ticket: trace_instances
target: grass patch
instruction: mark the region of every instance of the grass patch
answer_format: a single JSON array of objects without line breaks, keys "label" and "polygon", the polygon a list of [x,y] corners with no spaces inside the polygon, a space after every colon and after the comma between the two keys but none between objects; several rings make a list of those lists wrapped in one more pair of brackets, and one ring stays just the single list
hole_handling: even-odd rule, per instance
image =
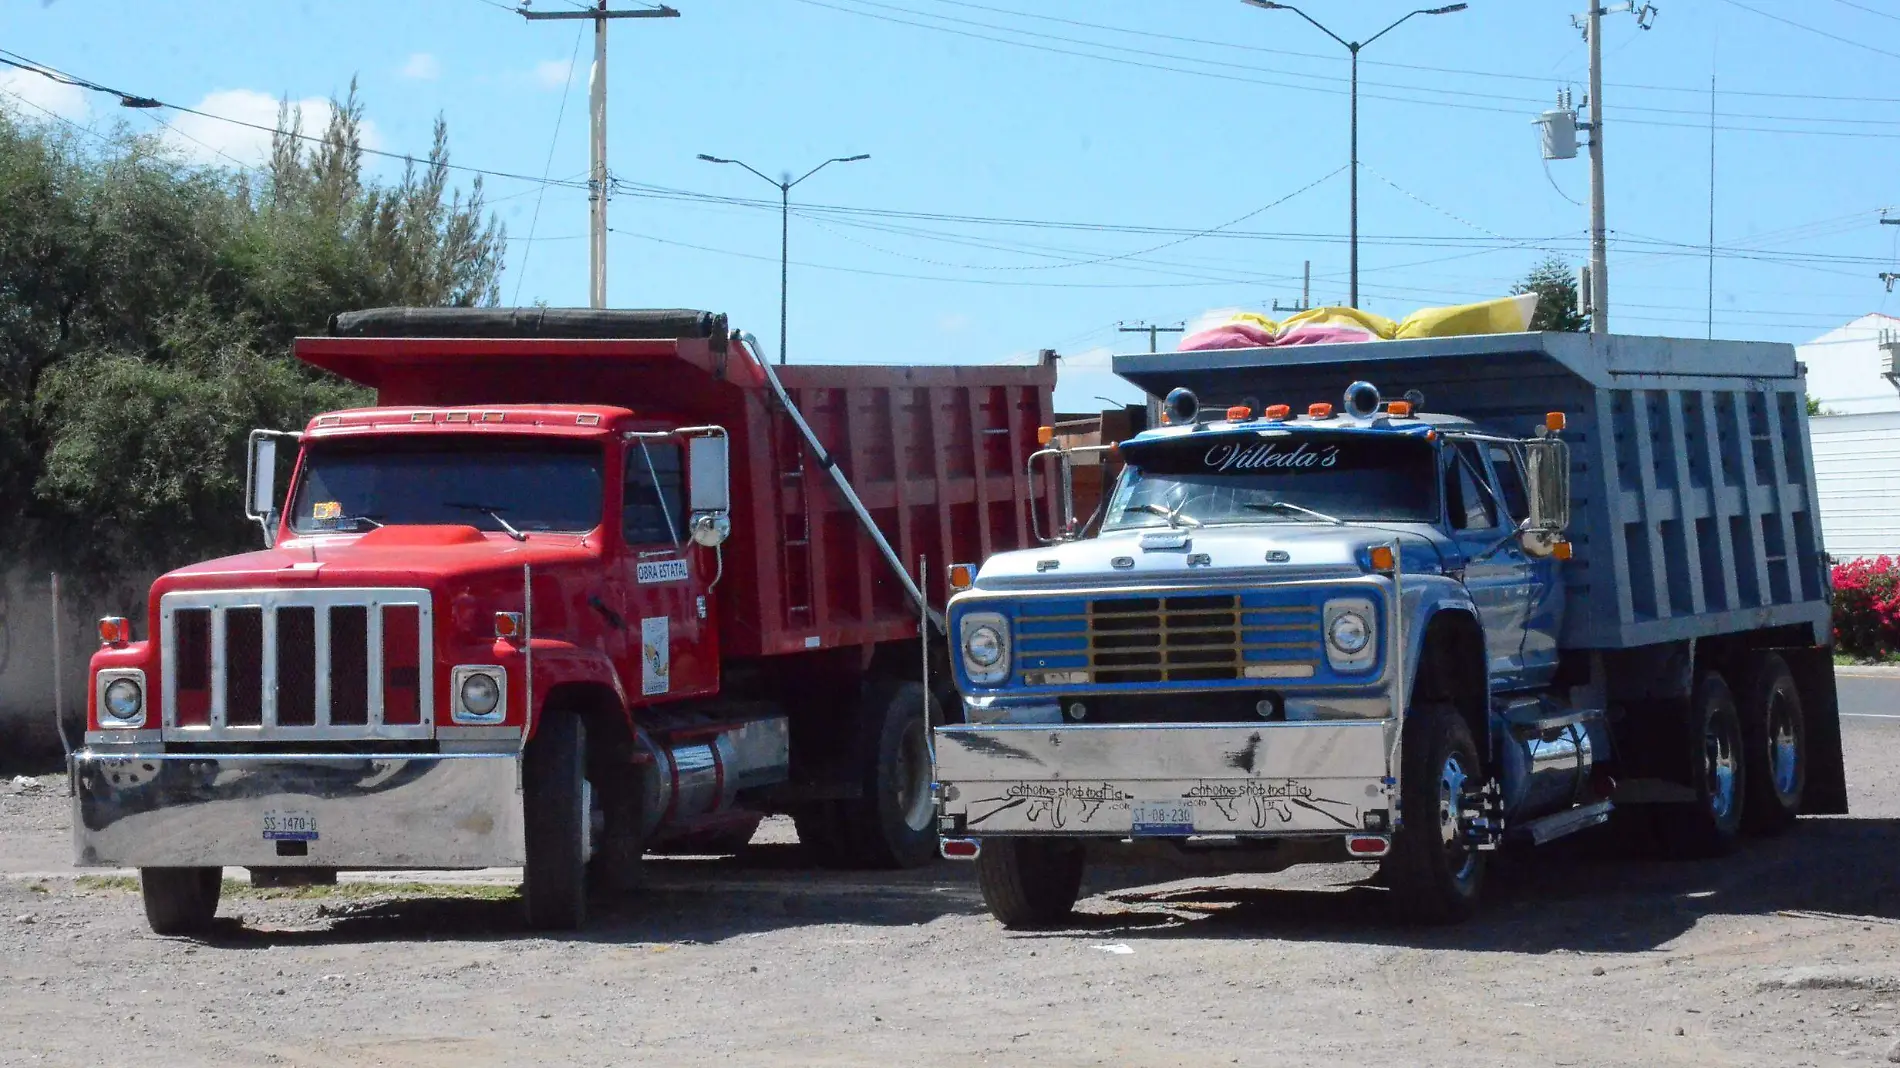
[{"label": "grass patch", "polygon": [[1889,653],[1874,657],[1859,657],[1837,653],[1833,657],[1834,665],[1840,667],[1900,666],[1900,654]]},{"label": "grass patch", "polygon": [[[483,884],[440,884],[416,882],[378,882],[344,881],[337,884],[267,888],[254,887],[247,881],[226,879],[223,884],[223,897],[227,899],[278,900],[356,901],[389,897],[511,901],[519,898],[519,888],[515,886]],[[74,883],[80,890],[135,892],[139,891],[139,880],[132,875],[81,876]]]}]

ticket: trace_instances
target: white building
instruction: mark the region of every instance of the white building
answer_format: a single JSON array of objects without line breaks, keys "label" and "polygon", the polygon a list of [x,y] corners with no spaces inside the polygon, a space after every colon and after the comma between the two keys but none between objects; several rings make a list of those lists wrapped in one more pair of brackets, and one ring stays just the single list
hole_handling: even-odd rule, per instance
[{"label": "white building", "polygon": [[1887,375],[1900,348],[1900,319],[1879,313],[1866,315],[1796,348],[1798,357],[1806,367],[1809,396],[1819,403],[1822,414],[1810,420],[1818,500],[1826,548],[1836,559],[1900,554],[1900,390]]}]

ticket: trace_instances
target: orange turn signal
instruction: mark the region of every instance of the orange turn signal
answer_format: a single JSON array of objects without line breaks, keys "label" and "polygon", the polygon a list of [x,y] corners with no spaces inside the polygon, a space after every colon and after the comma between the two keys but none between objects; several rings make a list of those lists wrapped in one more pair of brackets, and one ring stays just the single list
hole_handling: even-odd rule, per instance
[{"label": "orange turn signal", "polygon": [[1225,417],[1230,421],[1243,421],[1252,418],[1252,408],[1242,405],[1228,407]]},{"label": "orange turn signal", "polygon": [[1039,426],[1037,430],[1037,438],[1038,444],[1045,446],[1049,445],[1053,438],[1054,430],[1053,426]]},{"label": "orange turn signal", "polygon": [[1395,555],[1393,549],[1388,546],[1381,545],[1372,547],[1369,552],[1371,566],[1375,571],[1388,572],[1396,569]]},{"label": "orange turn signal", "polygon": [[523,617],[522,613],[506,612],[496,612],[494,618],[495,635],[498,639],[509,640],[515,640],[521,637],[523,632]]},{"label": "orange turn signal", "polygon": [[124,617],[104,617],[98,620],[98,632],[101,643],[107,645],[118,645],[130,642],[130,633],[129,620]]},{"label": "orange turn signal", "polygon": [[1387,405],[1387,411],[1390,416],[1401,418],[1409,418],[1412,414],[1412,405],[1407,400],[1390,401]]},{"label": "orange turn signal", "polygon": [[1564,412],[1548,412],[1545,418],[1545,427],[1552,432],[1560,432],[1566,428],[1566,418]]},{"label": "orange turn signal", "polygon": [[1263,412],[1266,419],[1274,421],[1284,420],[1290,417],[1291,409],[1289,405],[1283,404],[1275,404],[1267,407]]},{"label": "orange turn signal", "polygon": [[1557,542],[1552,549],[1552,554],[1555,559],[1562,561],[1569,561],[1573,555],[1573,544],[1567,540]]},{"label": "orange turn signal", "polygon": [[1330,418],[1333,413],[1333,405],[1322,402],[1309,405],[1307,414],[1311,418],[1319,419]]},{"label": "orange turn signal", "polygon": [[959,591],[970,588],[973,584],[974,578],[974,566],[969,564],[952,564],[948,570],[948,579],[951,589]]}]

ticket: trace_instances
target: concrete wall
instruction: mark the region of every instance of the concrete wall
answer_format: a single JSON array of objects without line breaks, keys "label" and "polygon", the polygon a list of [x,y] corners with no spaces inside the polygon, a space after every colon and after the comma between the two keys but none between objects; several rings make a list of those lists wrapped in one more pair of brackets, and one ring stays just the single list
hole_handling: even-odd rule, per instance
[{"label": "concrete wall", "polygon": [[[59,752],[59,741],[54,725],[55,691],[50,573],[18,564],[0,575],[0,763],[13,764],[17,759]],[[131,576],[92,582],[63,578],[59,684],[69,722],[77,724],[87,698],[87,663],[97,644],[95,621],[104,614],[122,614],[132,618],[135,636],[145,637],[144,603],[151,576]]]}]

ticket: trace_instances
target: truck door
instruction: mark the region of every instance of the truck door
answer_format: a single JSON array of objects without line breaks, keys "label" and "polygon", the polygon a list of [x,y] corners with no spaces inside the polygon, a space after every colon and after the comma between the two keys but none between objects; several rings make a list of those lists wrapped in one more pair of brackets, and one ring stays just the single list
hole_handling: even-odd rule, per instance
[{"label": "truck door", "polygon": [[718,684],[718,663],[706,595],[711,551],[698,548],[687,537],[687,515],[681,443],[675,438],[639,437],[625,445],[622,486],[621,533],[624,548],[618,582],[620,594],[615,612],[625,645],[619,656],[621,676],[631,701],[638,695],[650,703],[714,691]]},{"label": "truck door", "polygon": [[[1525,555],[1525,612],[1521,658],[1524,684],[1534,686],[1548,685],[1556,670],[1558,661],[1558,632],[1561,619],[1562,587],[1558,579],[1556,559],[1548,557],[1540,558]],[[1491,463],[1509,521],[1514,526],[1529,517],[1527,489],[1517,447],[1498,443],[1486,443],[1485,451]]]},{"label": "truck door", "polygon": [[1521,682],[1523,634],[1528,599],[1526,559],[1514,538],[1507,539],[1510,527],[1503,514],[1483,456],[1474,442],[1459,441],[1446,451],[1445,496],[1449,529],[1463,561],[1465,586],[1476,606],[1484,632],[1490,676],[1495,686],[1513,687]]}]

